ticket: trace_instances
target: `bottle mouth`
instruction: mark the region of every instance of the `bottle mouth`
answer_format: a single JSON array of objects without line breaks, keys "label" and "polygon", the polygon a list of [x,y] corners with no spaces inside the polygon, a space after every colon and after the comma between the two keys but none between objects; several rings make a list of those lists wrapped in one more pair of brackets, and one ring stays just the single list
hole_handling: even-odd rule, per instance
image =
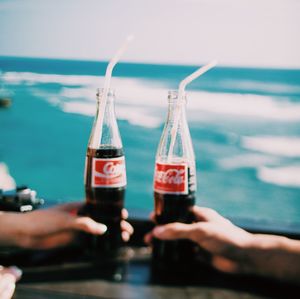
[{"label": "bottle mouth", "polygon": [[[101,97],[104,93],[105,89],[103,88],[97,88],[96,95],[97,97]],[[107,91],[107,95],[110,96],[115,96],[115,89],[111,88],[110,87]]]},{"label": "bottle mouth", "polygon": [[[169,90],[168,93],[168,98],[169,102],[171,102],[178,101],[179,99],[179,94],[178,90]],[[186,94],[184,91],[183,95],[184,103],[186,102]]]},{"label": "bottle mouth", "polygon": [[178,90],[169,90],[168,93],[168,97],[171,98],[177,98],[178,96]]}]

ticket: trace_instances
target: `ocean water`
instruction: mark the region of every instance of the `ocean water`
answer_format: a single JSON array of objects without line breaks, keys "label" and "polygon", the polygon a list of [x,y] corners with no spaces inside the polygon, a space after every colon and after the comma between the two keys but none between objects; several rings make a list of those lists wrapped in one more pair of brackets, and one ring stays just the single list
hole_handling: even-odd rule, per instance
[{"label": "ocean water", "polygon": [[[286,224],[300,222],[300,70],[251,69],[218,67],[191,84],[188,89],[188,119],[197,160],[197,204],[212,207],[227,216],[262,221],[273,221]],[[18,184],[27,184],[50,204],[84,199],[83,174],[86,149],[95,111],[95,88],[103,86],[103,78],[107,62],[98,62],[0,57],[1,81],[12,94],[13,104],[10,109],[0,109],[0,160],[6,164]],[[128,183],[126,198],[126,206],[131,214],[145,215],[153,208],[152,184],[155,154],[166,117],[167,105],[167,90],[176,89],[181,79],[196,69],[196,66],[155,65],[120,63],[115,69],[112,86],[116,91],[116,110],[126,156]]]}]

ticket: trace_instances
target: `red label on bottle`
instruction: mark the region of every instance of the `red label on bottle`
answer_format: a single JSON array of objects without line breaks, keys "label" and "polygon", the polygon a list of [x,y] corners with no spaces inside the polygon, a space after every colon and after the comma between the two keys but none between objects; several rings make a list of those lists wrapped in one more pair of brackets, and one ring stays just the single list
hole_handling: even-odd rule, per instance
[{"label": "red label on bottle", "polygon": [[155,169],[154,180],[154,191],[159,193],[180,194],[188,194],[188,181],[187,164],[168,164],[156,163]]},{"label": "red label on bottle", "polygon": [[112,158],[108,159],[94,158],[92,168],[92,187],[121,187],[126,185],[126,178],[125,161],[124,157]]}]

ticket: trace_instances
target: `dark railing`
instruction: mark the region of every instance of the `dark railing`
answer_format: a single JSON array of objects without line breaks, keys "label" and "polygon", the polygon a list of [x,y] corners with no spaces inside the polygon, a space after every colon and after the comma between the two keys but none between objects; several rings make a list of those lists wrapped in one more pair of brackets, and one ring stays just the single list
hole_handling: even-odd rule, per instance
[{"label": "dark railing", "polygon": [[[153,228],[153,223],[145,219],[132,218],[128,221],[133,225],[135,232],[128,245],[121,254],[113,258],[91,258],[85,255],[84,250],[78,246],[44,251],[4,250],[0,251],[0,264],[7,265],[15,264],[22,268],[24,272],[23,277],[17,287],[16,298],[114,298],[118,299],[127,298],[207,298],[240,298],[246,293],[249,299],[259,296],[271,298],[295,298],[295,294],[299,294],[300,286],[293,285],[272,280],[248,275],[229,275],[218,272],[213,269],[204,261],[195,264],[187,274],[174,271],[156,271],[151,256],[151,250],[143,243],[143,236]],[[263,224],[256,223],[251,229],[249,220],[244,227],[253,233],[275,233],[298,239],[300,239],[299,231],[280,227],[279,231]],[[240,224],[242,219],[234,222]]]}]

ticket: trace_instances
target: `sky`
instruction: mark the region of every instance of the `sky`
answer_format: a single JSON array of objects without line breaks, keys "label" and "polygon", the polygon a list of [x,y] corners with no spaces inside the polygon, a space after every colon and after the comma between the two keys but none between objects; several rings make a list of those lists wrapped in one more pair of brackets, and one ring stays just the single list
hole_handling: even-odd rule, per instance
[{"label": "sky", "polygon": [[150,0],[11,0],[0,0],[0,55],[9,56],[63,58],[74,59],[109,60],[127,35],[133,33],[135,38],[124,56],[123,60],[132,62],[190,64],[194,65],[206,63],[212,59],[218,59],[220,65],[255,67],[300,68],[300,1],[295,0]]}]

